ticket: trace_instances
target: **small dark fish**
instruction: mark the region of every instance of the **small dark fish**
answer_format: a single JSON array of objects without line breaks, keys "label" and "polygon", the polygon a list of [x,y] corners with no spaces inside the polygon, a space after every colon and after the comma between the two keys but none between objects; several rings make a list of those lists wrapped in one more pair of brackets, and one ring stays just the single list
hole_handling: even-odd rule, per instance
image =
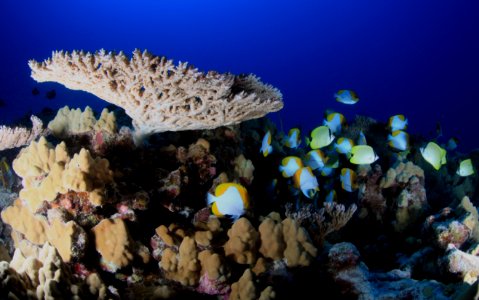
[{"label": "small dark fish", "polygon": [[40,92],[38,88],[34,87],[31,92],[32,94],[32,95],[36,96],[40,94]]},{"label": "small dark fish", "polygon": [[47,99],[51,99],[50,100],[55,98],[56,96],[56,92],[55,90],[51,90],[47,92],[46,93],[45,95]]}]

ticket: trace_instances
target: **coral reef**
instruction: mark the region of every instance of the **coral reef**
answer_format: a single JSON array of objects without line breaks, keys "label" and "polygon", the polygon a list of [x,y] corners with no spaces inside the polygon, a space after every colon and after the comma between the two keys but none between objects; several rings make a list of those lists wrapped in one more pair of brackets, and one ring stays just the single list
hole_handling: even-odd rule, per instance
[{"label": "coral reef", "polygon": [[36,116],[32,115],[30,118],[33,126],[32,129],[29,129],[21,127],[11,128],[4,125],[0,126],[0,151],[7,149],[19,147],[27,145],[38,137],[42,136],[47,134],[47,132],[43,127],[43,122]]},{"label": "coral reef", "polygon": [[175,66],[172,60],[135,50],[130,61],[123,53],[115,54],[101,50],[95,54],[76,51],[71,53],[53,52],[52,57],[41,63],[33,60],[28,62],[32,72],[32,76],[37,82],[54,81],[60,83],[71,89],[87,91],[106,101],[122,107],[133,120],[133,125],[139,134],[148,134],[156,132],[195,129],[209,129],[263,116],[267,113],[280,110],[283,106],[281,93],[271,86],[261,83],[258,78],[252,75],[246,76],[236,76],[229,74],[221,74],[211,71],[205,74],[183,62]]}]

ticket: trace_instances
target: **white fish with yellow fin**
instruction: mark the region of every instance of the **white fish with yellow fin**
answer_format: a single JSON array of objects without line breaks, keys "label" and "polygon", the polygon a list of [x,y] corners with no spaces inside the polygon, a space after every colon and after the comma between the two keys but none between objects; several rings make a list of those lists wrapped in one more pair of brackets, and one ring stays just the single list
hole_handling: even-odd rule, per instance
[{"label": "white fish with yellow fin", "polygon": [[311,139],[309,145],[312,149],[317,149],[325,147],[331,144],[335,138],[331,130],[328,126],[323,126],[316,127],[311,133]]},{"label": "white fish with yellow fin", "polygon": [[342,168],[341,170],[340,179],[341,185],[343,189],[349,192],[353,192],[354,191],[358,188],[357,179],[355,171],[352,170],[348,168]]},{"label": "white fish with yellow fin", "polygon": [[397,130],[404,130],[407,128],[408,122],[407,118],[402,114],[398,114],[390,117],[388,123],[388,127],[390,128],[391,132],[393,132]]},{"label": "white fish with yellow fin", "polygon": [[355,91],[349,90],[339,90],[338,92],[334,94],[335,100],[344,104],[354,104],[358,102],[359,100],[359,98]]},{"label": "white fish with yellow fin", "polygon": [[456,173],[457,174],[462,177],[464,177],[469,176],[475,173],[473,165],[471,159],[465,159],[460,162],[458,169]]},{"label": "white fish with yellow fin", "polygon": [[309,166],[312,170],[321,169],[326,165],[327,159],[322,151],[318,149],[317,149],[309,151],[306,155],[305,161],[305,165]]},{"label": "white fish with yellow fin", "polygon": [[210,193],[207,194],[207,204],[211,206],[212,213],[218,217],[222,217],[229,216],[235,220],[245,213],[246,210],[249,206],[249,197],[246,188],[239,184],[235,183],[222,183],[217,186],[215,190],[215,196]]},{"label": "white fish with yellow fin", "polygon": [[294,186],[298,189],[300,189],[305,196],[310,199],[314,197],[319,190],[319,185],[317,179],[312,172],[311,168],[307,167],[304,167],[298,170],[297,170],[293,177]]},{"label": "white fish with yellow fin", "polygon": [[334,134],[341,132],[342,128],[346,122],[345,116],[340,113],[334,112],[328,114],[323,122],[323,125],[328,126]]},{"label": "white fish with yellow fin", "polygon": [[284,158],[283,158],[280,167],[279,165],[279,170],[282,174],[283,177],[288,178],[293,176],[296,172],[298,170],[303,167],[303,164],[300,158],[296,156],[289,156]]},{"label": "white fish with yellow fin", "polygon": [[290,129],[287,137],[285,137],[285,139],[284,143],[286,147],[294,149],[299,147],[299,146],[301,142],[300,129],[298,128],[293,128],[291,129]]},{"label": "white fish with yellow fin", "polygon": [[403,151],[407,150],[409,147],[409,135],[405,131],[399,130],[397,130],[392,132],[392,133],[388,135],[388,145],[392,148]]},{"label": "white fish with yellow fin", "polygon": [[421,154],[426,161],[431,164],[434,168],[434,169],[439,170],[442,165],[446,164],[446,150],[442,148],[434,142],[430,142],[425,146],[427,147],[421,147],[420,150]]},{"label": "white fish with yellow fin", "polygon": [[351,152],[351,156],[349,161],[354,164],[370,164],[374,162],[379,158],[371,146],[367,145],[357,145],[352,148]]},{"label": "white fish with yellow fin", "polygon": [[273,149],[271,145],[272,138],[271,136],[271,132],[268,130],[265,134],[262,141],[262,145],[260,149],[260,152],[262,152],[264,157],[268,156],[271,152],[272,154]]},{"label": "white fish with yellow fin", "polygon": [[335,144],[335,148],[337,152],[343,154],[347,156],[349,156],[351,152],[353,146],[355,146],[354,141],[351,139],[343,137],[340,137]]},{"label": "white fish with yellow fin", "polygon": [[335,190],[332,190],[326,195],[325,200],[326,203],[330,203],[337,202],[337,194]]}]

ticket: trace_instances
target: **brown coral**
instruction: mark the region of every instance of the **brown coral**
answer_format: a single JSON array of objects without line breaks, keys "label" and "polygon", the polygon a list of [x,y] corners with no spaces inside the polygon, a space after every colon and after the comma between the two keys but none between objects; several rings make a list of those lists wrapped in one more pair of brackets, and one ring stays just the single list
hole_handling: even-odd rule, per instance
[{"label": "brown coral", "polygon": [[118,218],[113,219],[105,219],[91,229],[95,235],[95,243],[97,251],[101,254],[105,266],[109,271],[114,272],[120,268],[126,267],[133,260],[132,243],[125,224],[123,220]]},{"label": "brown coral", "polygon": [[249,221],[248,219],[244,218],[239,218],[228,231],[228,235],[229,239],[224,246],[225,254],[228,257],[232,258],[236,262],[240,264],[254,264],[256,260],[257,252],[257,245],[259,238],[259,234]]}]

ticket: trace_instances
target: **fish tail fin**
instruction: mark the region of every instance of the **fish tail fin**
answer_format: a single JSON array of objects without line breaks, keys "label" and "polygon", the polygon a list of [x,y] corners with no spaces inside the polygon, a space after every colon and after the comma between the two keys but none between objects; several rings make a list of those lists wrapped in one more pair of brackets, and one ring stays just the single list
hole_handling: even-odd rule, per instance
[{"label": "fish tail fin", "polygon": [[211,205],[212,203],[216,202],[217,198],[218,197],[216,197],[210,193],[207,193],[207,205]]}]

